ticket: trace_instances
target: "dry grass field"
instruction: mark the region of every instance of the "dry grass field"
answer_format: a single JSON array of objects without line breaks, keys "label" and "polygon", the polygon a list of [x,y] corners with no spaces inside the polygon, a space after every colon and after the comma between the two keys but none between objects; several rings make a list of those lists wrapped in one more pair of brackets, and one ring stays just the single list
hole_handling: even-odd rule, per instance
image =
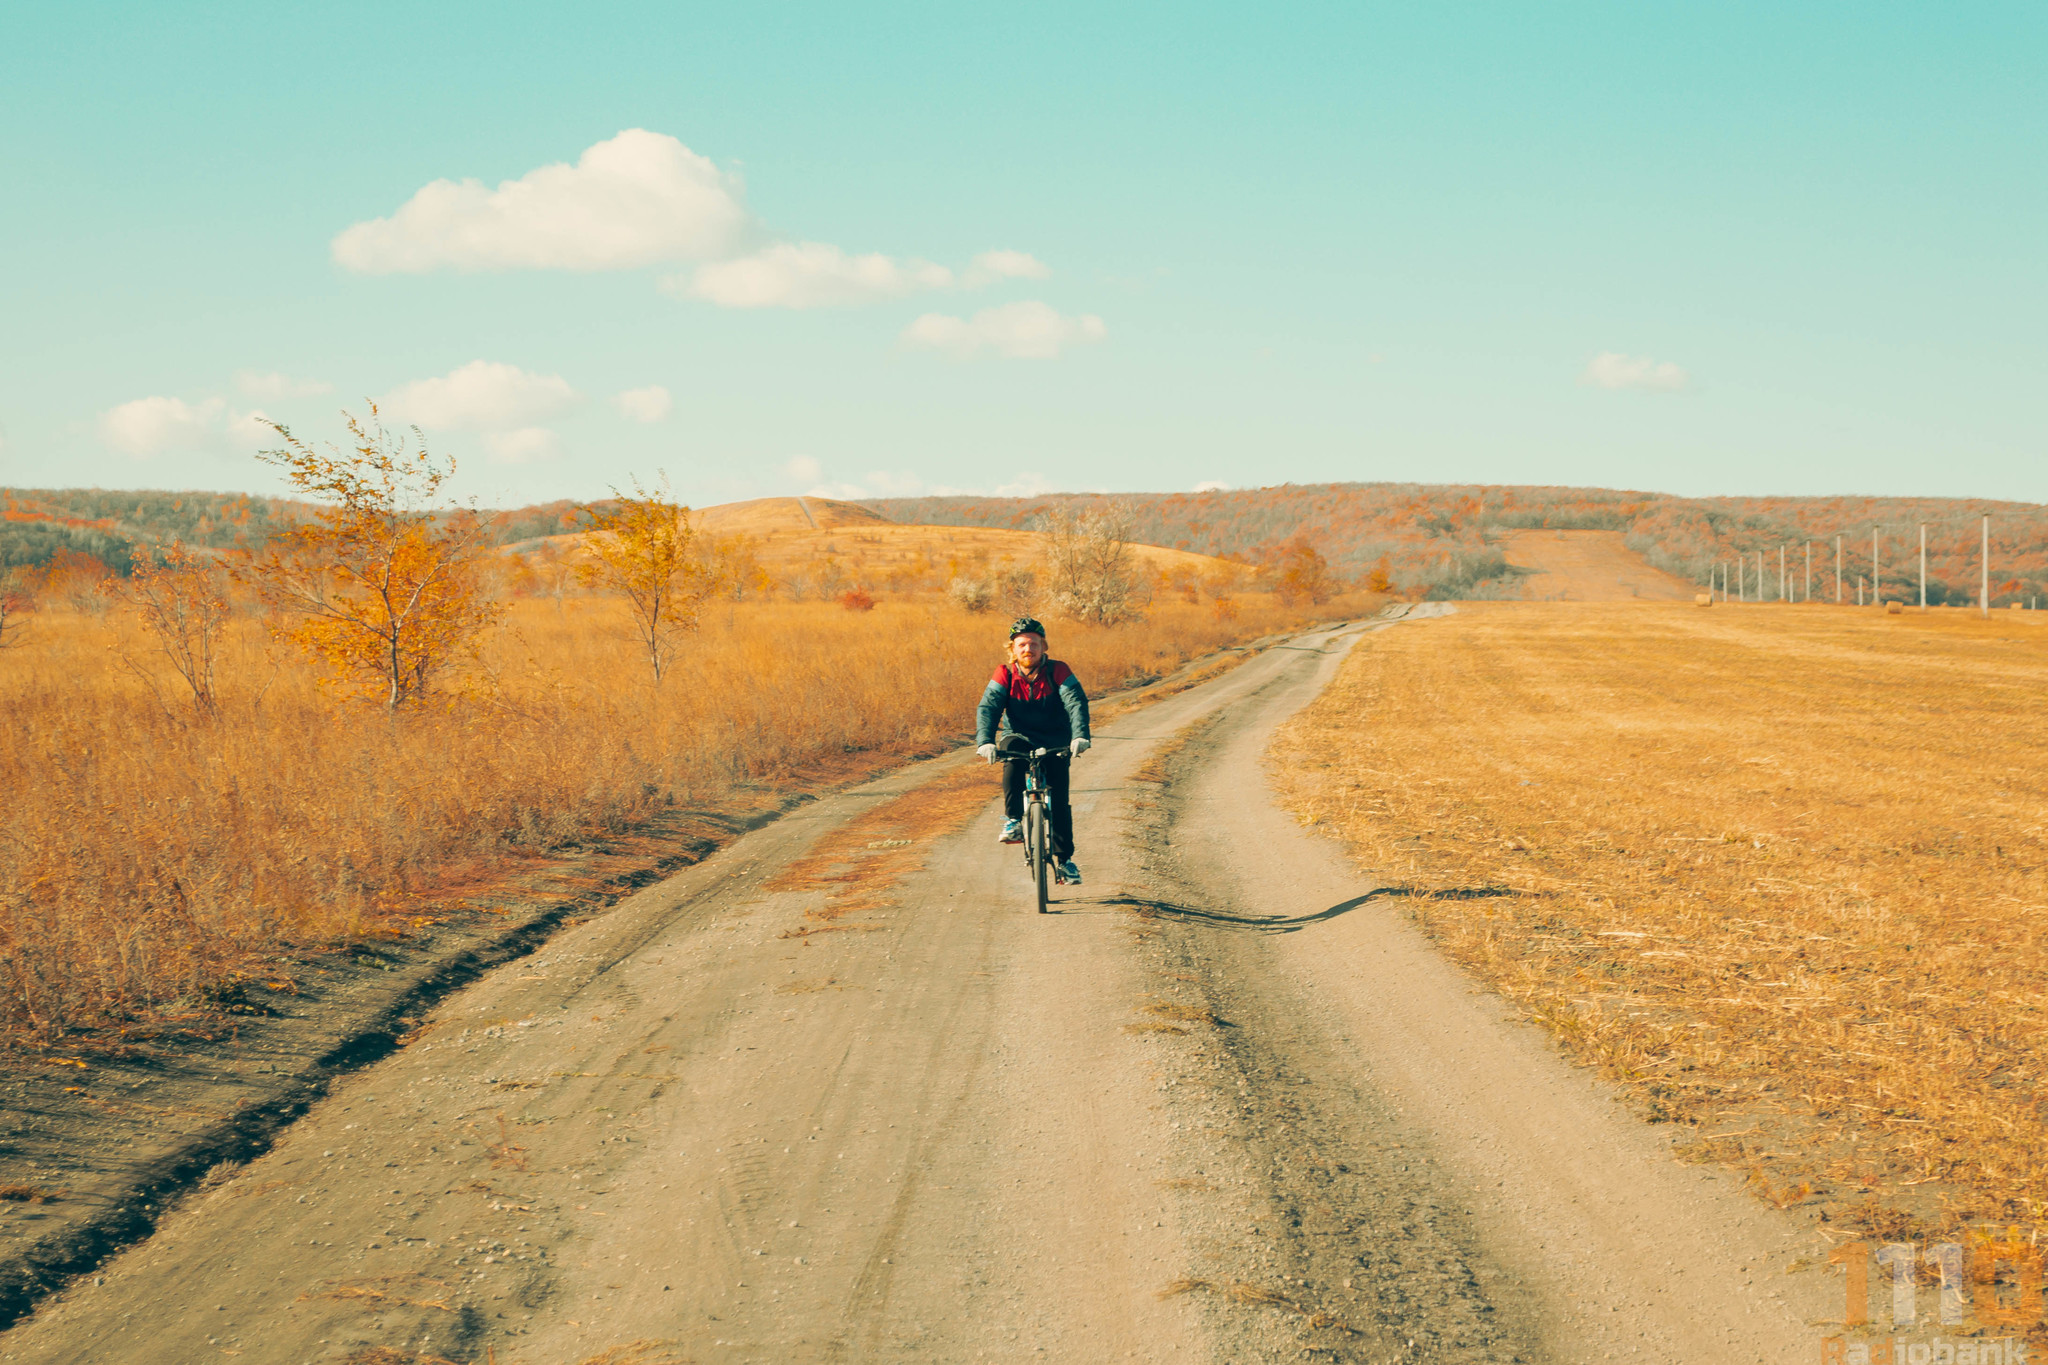
[{"label": "dry grass field", "polygon": [[2048,1211],[2048,1146],[2041,1138],[2048,1067],[2048,732],[2041,724],[2048,613],[1945,611],[1897,616],[1837,607],[1475,602],[1448,618],[1378,633],[1360,645],[1335,685],[1279,738],[1273,768],[1300,818],[1340,833],[1364,866],[1415,894],[1414,911],[1454,954],[1547,1025],[1571,1051],[1630,1085],[1655,1117],[1699,1125],[1692,1154],[1732,1162],[1774,1203],[1825,1200],[1833,1223],[1891,1234],[1978,1219],[2042,1222]]},{"label": "dry grass field", "polygon": [[1529,529],[1505,533],[1499,547],[1510,565],[1533,572],[1521,582],[1523,599],[1535,601],[1690,601],[1696,591],[1694,584],[1654,567],[1624,543],[1624,534],[1618,531]]},{"label": "dry grass field", "polygon": [[[231,622],[222,655],[220,715],[195,717],[130,612],[77,613],[51,601],[0,660],[0,784],[10,794],[0,840],[0,1039],[44,1042],[174,1009],[202,1009],[239,975],[286,972],[285,958],[365,935],[403,934],[520,867],[679,809],[726,807],[844,779],[964,739],[987,671],[1001,658],[1003,620],[962,612],[931,591],[853,612],[834,602],[764,599],[713,604],[664,683],[653,686],[621,604],[602,596],[515,600],[479,662],[429,705],[397,714],[336,699],[307,661],[246,612]],[[1105,628],[1053,622],[1052,646],[1098,695],[1302,620],[1265,594],[1251,594],[1226,618],[1210,602],[1156,601],[1143,620]]]},{"label": "dry grass field", "polygon": [[[1027,530],[896,524],[859,505],[812,497],[786,497],[718,505],[695,511],[692,525],[712,537],[749,539],[753,555],[780,593],[824,597],[857,585],[877,592],[920,592],[963,575],[982,578],[995,571],[1033,568],[1041,557],[1041,537]],[[1248,567],[1202,554],[1133,543],[1134,568],[1156,582],[1176,584],[1181,591],[1198,595],[1205,583],[1221,594],[1237,592],[1253,575]],[[570,533],[515,547],[529,557],[544,543],[552,553],[574,560],[584,537]]]}]

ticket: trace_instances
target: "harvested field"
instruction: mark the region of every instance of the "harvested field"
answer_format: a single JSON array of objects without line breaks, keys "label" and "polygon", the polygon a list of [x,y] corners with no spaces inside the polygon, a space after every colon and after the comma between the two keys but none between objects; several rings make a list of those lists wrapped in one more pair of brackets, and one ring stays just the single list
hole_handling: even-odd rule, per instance
[{"label": "harvested field", "polygon": [[1627,547],[1622,531],[1529,529],[1505,533],[1499,547],[1510,565],[1531,573],[1522,583],[1522,598],[1535,601],[1689,601],[1697,589],[1677,576],[1652,566],[1642,555]]},{"label": "harvested field", "polygon": [[1978,1219],[2040,1221],[2048,1175],[2039,1088],[2048,1077],[2048,831],[2043,805],[2048,743],[2039,715],[2048,636],[2039,613],[1882,615],[1849,607],[1467,604],[1449,619],[1380,634],[1354,653],[1335,685],[1281,734],[1273,768],[1296,815],[1343,837],[1361,862],[1414,894],[1413,908],[1450,951],[1549,1027],[1571,1052],[1629,1085],[1653,1118],[1699,1125],[1694,1154],[1735,1163],[1774,1204],[1826,1199],[1831,1222],[1896,1235]]}]

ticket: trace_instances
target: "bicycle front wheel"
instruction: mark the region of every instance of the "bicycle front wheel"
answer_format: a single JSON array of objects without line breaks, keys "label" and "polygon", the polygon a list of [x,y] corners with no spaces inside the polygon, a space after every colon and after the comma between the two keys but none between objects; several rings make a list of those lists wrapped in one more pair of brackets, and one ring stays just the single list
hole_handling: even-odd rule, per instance
[{"label": "bicycle front wheel", "polygon": [[1047,913],[1050,854],[1048,832],[1048,820],[1043,803],[1033,802],[1027,808],[1027,845],[1032,876],[1035,886],[1037,911],[1042,914]]}]

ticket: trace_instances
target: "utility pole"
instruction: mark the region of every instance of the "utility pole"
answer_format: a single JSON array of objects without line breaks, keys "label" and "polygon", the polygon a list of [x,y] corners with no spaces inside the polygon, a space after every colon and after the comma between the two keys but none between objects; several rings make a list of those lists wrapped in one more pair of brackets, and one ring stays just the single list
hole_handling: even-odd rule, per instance
[{"label": "utility pole", "polygon": [[1923,522],[1920,526],[1919,592],[1919,607],[1922,612],[1927,611],[1926,574],[1926,526]]},{"label": "utility pole", "polygon": [[1989,603],[1988,530],[1989,516],[1985,515],[1982,522],[1981,562],[1982,574],[1980,592],[1981,613],[1988,618],[1989,613]]},{"label": "utility pole", "polygon": [[1838,605],[1844,603],[1845,597],[1845,586],[1843,580],[1843,536],[1838,533],[1836,540],[1836,600]]},{"label": "utility pole", "polygon": [[1779,548],[1780,571],[1779,598],[1781,602],[1788,600],[1788,583],[1786,561],[1785,546],[1782,542]]},{"label": "utility pole", "polygon": [[1879,563],[1879,552],[1878,527],[1873,524],[1872,539],[1872,567],[1871,582],[1872,586],[1871,599],[1872,605],[1881,605],[1881,583]]},{"label": "utility pole", "polygon": [[1812,557],[1812,544],[1810,540],[1805,543],[1805,565],[1804,602],[1810,605],[1811,599]]}]

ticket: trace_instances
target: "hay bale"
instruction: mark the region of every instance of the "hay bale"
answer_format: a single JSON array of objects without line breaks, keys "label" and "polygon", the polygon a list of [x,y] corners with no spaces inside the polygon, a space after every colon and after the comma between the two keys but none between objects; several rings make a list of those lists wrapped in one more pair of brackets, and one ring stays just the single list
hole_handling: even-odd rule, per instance
[{"label": "hay bale", "polygon": [[1697,606],[1707,607],[1713,605],[1713,596],[1709,593],[1700,593],[1695,595],[1694,601]]},{"label": "hay bale", "polygon": [[1885,607],[1887,614],[1903,614],[1903,604],[1896,600],[1890,600],[1886,602]]}]

